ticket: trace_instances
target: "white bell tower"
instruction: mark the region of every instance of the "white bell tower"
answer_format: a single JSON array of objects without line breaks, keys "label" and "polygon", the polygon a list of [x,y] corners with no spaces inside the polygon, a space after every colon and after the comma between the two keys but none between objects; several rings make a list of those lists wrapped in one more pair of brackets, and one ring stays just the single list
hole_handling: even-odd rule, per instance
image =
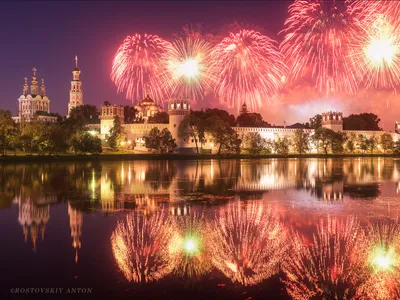
[{"label": "white bell tower", "polygon": [[78,106],[83,105],[83,100],[82,83],[79,77],[81,72],[78,67],[78,58],[79,57],[75,56],[75,62],[76,66],[72,72],[73,76],[73,80],[71,82],[70,96],[70,100],[68,106],[68,116],[69,116],[71,109]]}]

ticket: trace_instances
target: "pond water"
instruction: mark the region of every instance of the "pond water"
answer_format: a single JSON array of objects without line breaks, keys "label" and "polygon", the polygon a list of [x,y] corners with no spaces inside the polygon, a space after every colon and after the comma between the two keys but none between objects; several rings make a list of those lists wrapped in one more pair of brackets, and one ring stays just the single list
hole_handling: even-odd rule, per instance
[{"label": "pond water", "polygon": [[[340,299],[347,298],[370,299],[395,299],[400,297],[400,160],[393,158],[344,158],[340,159],[298,159],[141,161],[85,162],[38,164],[9,164],[0,166],[0,298],[5,299],[36,296],[41,297],[57,292],[52,298],[69,297],[89,299],[109,296],[118,299],[217,299]],[[52,291],[38,288],[59,288]]]}]

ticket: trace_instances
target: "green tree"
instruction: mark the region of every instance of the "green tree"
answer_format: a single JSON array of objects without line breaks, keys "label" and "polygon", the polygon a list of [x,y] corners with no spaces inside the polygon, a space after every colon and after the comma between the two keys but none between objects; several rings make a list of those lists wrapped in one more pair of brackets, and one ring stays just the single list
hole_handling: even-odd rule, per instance
[{"label": "green tree", "polygon": [[83,117],[85,122],[85,124],[96,124],[100,123],[99,114],[97,107],[94,105],[84,104],[86,105],[80,105],[71,109],[68,119],[72,118],[73,119],[77,119]]},{"label": "green tree", "polygon": [[155,128],[152,128],[148,136],[145,137],[145,144],[149,151],[153,151],[153,152],[162,154],[173,153],[177,147],[177,145],[170,132],[167,128],[164,128],[161,132],[157,127],[153,127]]},{"label": "green tree", "polygon": [[394,146],[393,138],[391,134],[387,133],[385,133],[380,136],[380,144],[385,154],[388,151],[393,150]]},{"label": "green tree", "polygon": [[125,134],[119,116],[115,116],[113,122],[113,127],[111,127],[109,132],[108,143],[110,147],[114,149],[118,148],[121,144],[121,142],[125,140]]},{"label": "green tree", "polygon": [[369,147],[367,139],[364,135],[360,134],[359,134],[357,138],[358,146],[359,148],[362,152],[363,153],[368,150],[368,145]]},{"label": "green tree", "polygon": [[209,108],[205,110],[204,115],[204,119],[208,119],[213,117],[217,117],[222,120],[229,124],[231,126],[235,126],[236,123],[235,118],[233,114],[230,114],[225,110],[214,108],[211,109]]},{"label": "green tree", "polygon": [[267,122],[264,121],[262,117],[259,113],[246,113],[239,115],[237,118],[236,123],[238,127],[270,127],[271,125]]},{"label": "green tree", "polygon": [[343,153],[344,149],[344,145],[346,140],[347,140],[346,135],[344,132],[337,132],[333,131],[331,134],[331,149],[332,153]]},{"label": "green tree", "polygon": [[11,116],[11,112],[10,111],[1,109],[0,112],[0,150],[3,156],[4,155],[6,154],[6,150],[13,150],[13,147],[16,146],[14,142],[16,138],[18,135],[18,128]]},{"label": "green tree", "polygon": [[149,117],[147,122],[153,124],[168,124],[169,122],[169,117],[168,113],[164,112],[159,112],[152,116]]},{"label": "green tree", "polygon": [[346,130],[368,130],[379,131],[383,129],[379,127],[380,118],[376,115],[372,113],[363,113],[359,114],[351,114],[350,116],[343,118],[343,129]]},{"label": "green tree", "polygon": [[82,153],[80,154],[93,153],[100,153],[102,152],[101,139],[95,136],[93,136],[89,133],[87,132],[83,132],[83,133],[75,135],[72,140],[72,147],[75,153],[75,154]]},{"label": "green tree", "polygon": [[202,144],[204,139],[206,127],[206,123],[205,120],[194,113],[191,113],[191,114],[185,117],[179,125],[178,132],[179,139],[180,138],[187,139],[191,138],[194,140],[196,149],[196,153],[199,153],[199,143]]},{"label": "green tree", "polygon": [[277,154],[286,155],[289,153],[289,148],[291,144],[289,139],[286,137],[280,138],[280,137],[275,141],[273,142],[273,146],[274,150]]},{"label": "green tree", "polygon": [[377,148],[378,142],[378,138],[374,136],[372,136],[366,139],[367,150],[369,150],[371,154],[372,154],[375,149]]},{"label": "green tree", "polygon": [[309,125],[311,129],[317,129],[321,127],[322,125],[322,115],[318,114],[313,117],[309,119]]},{"label": "green tree", "polygon": [[346,148],[350,153],[354,153],[354,152],[356,148],[357,141],[357,137],[355,133],[351,133],[348,138],[346,144]]},{"label": "green tree", "polygon": [[258,155],[259,154],[264,150],[266,149],[266,144],[267,146],[266,140],[257,132],[253,133],[253,132],[249,133],[245,136],[245,143],[248,149],[250,154],[254,155]]},{"label": "green tree", "polygon": [[218,117],[216,116],[215,116],[208,119],[210,125],[211,123],[212,125],[210,128],[209,126],[207,131],[212,135],[215,144],[218,145],[218,149],[217,153],[220,154],[222,150],[225,150],[229,152],[229,150],[232,137],[233,139],[236,135],[236,134],[230,125],[230,124],[224,121]]},{"label": "green tree", "polygon": [[[137,120],[137,111],[134,106],[125,105],[124,108],[124,122],[125,124],[129,124],[138,123]],[[141,123],[143,123],[142,121]]]},{"label": "green tree", "polygon": [[293,145],[296,151],[300,154],[302,154],[308,152],[310,149],[310,134],[305,131],[301,129],[297,129],[295,132],[293,139]]},{"label": "green tree", "polygon": [[227,151],[230,153],[240,154],[242,141],[239,136],[236,132],[230,133],[228,143],[226,147],[227,147]]},{"label": "green tree", "polygon": [[316,129],[312,138],[317,148],[318,149],[322,149],[325,154],[328,154],[329,149],[331,149],[332,145],[332,136],[334,132],[333,130],[327,128],[321,127],[320,127]]}]

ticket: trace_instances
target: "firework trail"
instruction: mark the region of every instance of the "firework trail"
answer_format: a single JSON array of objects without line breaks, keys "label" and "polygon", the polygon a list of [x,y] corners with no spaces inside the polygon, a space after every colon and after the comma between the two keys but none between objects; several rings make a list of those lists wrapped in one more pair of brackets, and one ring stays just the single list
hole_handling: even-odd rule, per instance
[{"label": "firework trail", "polygon": [[135,100],[139,101],[149,93],[159,104],[168,97],[168,93],[163,87],[160,77],[167,72],[166,66],[162,59],[165,53],[170,51],[171,44],[156,35],[139,34],[127,37],[119,48],[114,57],[111,75],[111,78],[120,93],[126,90],[126,99]]},{"label": "firework trail", "polygon": [[335,218],[329,218],[325,224],[322,220],[311,243],[307,244],[305,240],[297,234],[293,233],[287,259],[282,266],[287,278],[281,280],[285,283],[288,294],[294,299],[308,299],[312,298],[331,299],[352,299],[356,293],[356,289],[360,284],[360,277],[363,277],[360,272],[363,264],[363,250],[365,250],[365,235],[358,221],[354,217],[350,217],[345,221],[341,221]]},{"label": "firework trail", "polygon": [[111,244],[114,257],[118,266],[128,281],[138,283],[146,283],[159,280],[171,272],[172,270],[168,262],[168,241],[171,237],[171,233],[168,230],[169,220],[162,210],[149,217],[132,213],[126,215],[125,219],[118,221],[117,225],[111,237]]},{"label": "firework trail", "polygon": [[245,286],[251,285],[255,285],[272,276],[278,272],[280,263],[283,258],[286,243],[285,239],[286,235],[283,231],[283,226],[279,220],[273,214],[270,209],[265,208],[262,204],[254,202],[244,207],[239,204],[231,204],[225,209],[221,210],[210,225],[212,229],[212,233],[210,237],[210,249],[212,253],[212,259],[214,266],[233,282],[237,282]]},{"label": "firework trail", "polygon": [[373,18],[363,20],[362,28],[362,32],[352,32],[351,41],[349,44],[349,57],[351,66],[360,82],[368,88],[395,88],[400,82],[400,13],[400,6],[398,2],[388,3],[378,2],[377,3],[382,5],[372,5],[374,11]]},{"label": "firework trail", "polygon": [[363,284],[359,287],[357,296],[362,299],[398,299],[400,296],[400,224],[398,220],[397,221],[381,222],[370,225],[367,231],[367,235],[368,243],[366,249],[366,255],[364,261],[364,272],[369,276],[366,276]]},{"label": "firework trail", "polygon": [[212,88],[213,80],[209,72],[209,67],[211,55],[212,45],[203,39],[195,38],[200,33],[188,32],[189,36],[185,38],[177,38],[172,44],[170,51],[165,52],[162,59],[168,71],[162,77],[162,85],[173,98],[183,98],[193,100],[201,100]]},{"label": "firework trail", "polygon": [[195,214],[191,216],[185,216],[174,218],[171,225],[172,238],[170,240],[168,248],[169,254],[169,262],[172,266],[174,272],[180,276],[190,278],[199,277],[211,271],[212,267],[210,254],[208,250],[207,239],[207,230],[204,216],[199,214]]},{"label": "firework trail", "polygon": [[270,100],[275,98],[282,87],[282,78],[284,78],[286,71],[286,67],[283,61],[283,57],[278,50],[276,41],[269,38],[256,31],[243,29],[238,32],[232,33],[215,46],[212,52],[211,73],[215,80],[214,91],[220,102],[228,105],[228,107],[235,107],[238,111],[244,102],[248,105],[250,109],[254,110],[259,108]]},{"label": "firework trail", "polygon": [[323,92],[327,95],[339,92],[354,94],[358,88],[357,79],[349,62],[349,41],[351,37],[363,31],[364,20],[370,18],[375,11],[368,1],[344,1],[312,0],[296,0],[289,8],[289,18],[285,21],[284,38],[280,47],[286,59],[289,69],[289,82],[292,83],[305,77],[311,77],[319,92]]}]

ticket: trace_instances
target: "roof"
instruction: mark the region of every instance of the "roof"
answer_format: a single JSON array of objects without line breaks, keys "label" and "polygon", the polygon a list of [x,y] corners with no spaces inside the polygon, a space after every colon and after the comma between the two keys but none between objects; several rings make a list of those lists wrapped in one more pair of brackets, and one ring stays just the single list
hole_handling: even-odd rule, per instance
[{"label": "roof", "polygon": [[73,71],[80,71],[80,69],[76,67],[75,67]]},{"label": "roof", "polygon": [[142,100],[141,105],[153,105],[154,103],[154,102],[150,97],[148,94],[145,99]]},{"label": "roof", "polygon": [[297,123],[293,124],[289,126],[287,126],[287,128],[302,129],[308,128],[306,126],[306,125],[300,123]]}]

